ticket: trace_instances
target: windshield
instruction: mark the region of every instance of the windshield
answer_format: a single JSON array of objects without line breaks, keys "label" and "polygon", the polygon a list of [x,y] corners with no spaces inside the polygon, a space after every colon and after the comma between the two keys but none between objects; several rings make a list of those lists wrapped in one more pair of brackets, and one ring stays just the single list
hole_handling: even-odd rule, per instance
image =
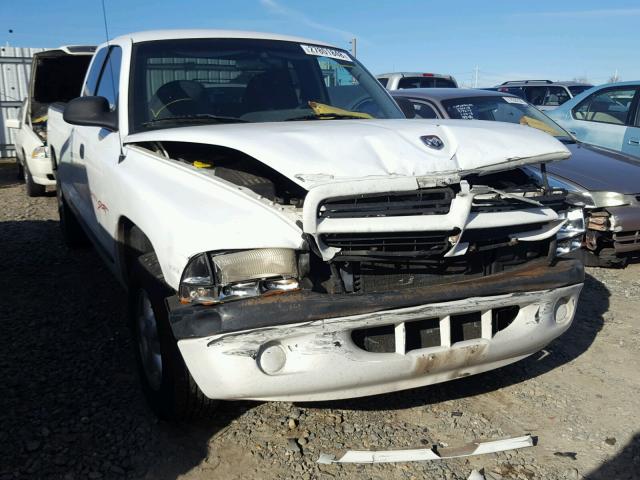
[{"label": "windshield", "polygon": [[285,41],[245,39],[189,39],[146,42],[134,45],[132,87],[130,97],[130,120],[132,132],[188,124],[238,122],[268,122],[294,120],[333,120],[347,118],[403,118],[402,113],[377,80],[346,51]]},{"label": "windshield", "polygon": [[590,85],[581,85],[579,86],[570,86],[568,87],[571,93],[574,97],[587,90],[592,88],[592,86]]},{"label": "windshield", "polygon": [[486,96],[481,97],[470,97],[450,99],[441,101],[449,117],[455,119],[488,120],[521,124],[536,128],[552,135],[561,140],[574,141],[570,134],[548,117],[519,97],[501,96]]}]

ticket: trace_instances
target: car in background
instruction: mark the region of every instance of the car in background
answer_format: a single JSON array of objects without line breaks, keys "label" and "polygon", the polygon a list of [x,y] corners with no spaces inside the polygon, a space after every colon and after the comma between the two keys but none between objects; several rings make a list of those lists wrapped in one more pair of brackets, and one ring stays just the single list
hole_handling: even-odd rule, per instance
[{"label": "car in background", "polygon": [[55,185],[54,167],[48,154],[47,139],[47,111],[49,106],[56,103],[65,103],[79,95],[82,85],[82,81],[95,50],[95,46],[63,46],[57,49],[38,52],[33,56],[28,97],[24,99],[17,119],[7,120],[7,126],[15,130],[14,137],[19,177],[24,179],[27,196],[44,195],[47,186]]},{"label": "car in background", "polygon": [[457,82],[453,76],[433,73],[409,72],[396,72],[381,74],[376,76],[379,82],[388,90],[395,90],[411,88],[458,88]]},{"label": "car in background", "polygon": [[391,92],[395,99],[408,99],[414,107],[415,117],[429,119],[440,118],[500,121],[530,126],[549,133],[565,144],[572,154],[570,159],[547,165],[550,186],[564,188],[571,193],[575,205],[584,205],[587,230],[585,235],[583,256],[586,264],[595,266],[614,267],[624,267],[628,261],[627,252],[640,252],[640,163],[628,156],[614,151],[578,141],[569,133],[543,113],[519,97],[501,92],[457,88],[459,89],[420,89]]},{"label": "car in background", "polygon": [[590,90],[567,102],[557,109],[549,113],[549,116],[581,141],[620,152],[640,159],[640,108],[638,104],[640,100],[640,81],[629,81],[602,85]]},{"label": "car in background", "polygon": [[576,82],[555,82],[548,80],[522,80],[518,81],[508,81],[490,89],[504,93],[509,93],[520,97],[524,99],[541,110],[550,110],[554,109],[568,101],[574,97],[593,87],[591,84]]}]

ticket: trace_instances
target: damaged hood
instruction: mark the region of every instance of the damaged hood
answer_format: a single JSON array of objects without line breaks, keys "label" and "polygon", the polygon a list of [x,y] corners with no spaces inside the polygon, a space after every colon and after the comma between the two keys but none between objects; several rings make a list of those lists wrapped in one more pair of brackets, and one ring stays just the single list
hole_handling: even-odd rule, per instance
[{"label": "damaged hood", "polygon": [[[570,153],[565,146],[550,135],[525,126],[497,122],[458,120],[321,120],[192,126],[156,130],[129,135],[124,139],[125,143],[160,141],[200,143],[228,147],[252,156],[307,189],[322,183],[375,176],[448,177],[452,181],[466,174],[505,170],[521,165],[564,159],[569,157]],[[435,137],[434,147],[427,146],[423,137]]]}]

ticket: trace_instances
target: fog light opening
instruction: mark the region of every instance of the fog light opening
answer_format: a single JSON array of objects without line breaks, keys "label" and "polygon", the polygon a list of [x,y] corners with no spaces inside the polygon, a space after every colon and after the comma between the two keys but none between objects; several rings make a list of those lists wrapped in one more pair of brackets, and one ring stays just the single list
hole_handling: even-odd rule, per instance
[{"label": "fog light opening", "polygon": [[282,370],[286,362],[286,352],[280,344],[267,344],[258,355],[257,363],[260,369],[265,373],[269,375],[272,375]]},{"label": "fog light opening", "polygon": [[573,299],[570,297],[563,297],[557,301],[555,307],[554,312],[555,320],[557,324],[563,324],[569,322],[573,316],[575,306]]}]

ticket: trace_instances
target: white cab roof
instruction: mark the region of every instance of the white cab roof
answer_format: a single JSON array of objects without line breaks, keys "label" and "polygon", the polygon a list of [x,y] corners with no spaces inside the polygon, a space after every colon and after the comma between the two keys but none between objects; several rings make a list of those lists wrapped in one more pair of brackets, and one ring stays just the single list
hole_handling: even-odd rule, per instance
[{"label": "white cab roof", "polygon": [[203,29],[174,29],[172,30],[155,30],[136,32],[123,35],[113,39],[114,42],[121,40],[129,40],[134,43],[158,40],[183,39],[206,38],[235,38],[252,39],[275,40],[314,44],[336,48],[332,45],[325,42],[298,37],[260,32],[229,30]]}]

